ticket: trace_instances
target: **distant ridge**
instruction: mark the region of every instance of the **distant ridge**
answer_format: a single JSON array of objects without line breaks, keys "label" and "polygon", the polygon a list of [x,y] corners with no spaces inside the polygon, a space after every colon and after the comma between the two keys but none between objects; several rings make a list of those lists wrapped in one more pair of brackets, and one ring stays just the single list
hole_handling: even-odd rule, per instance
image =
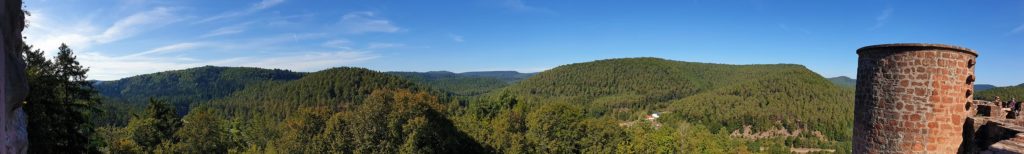
[{"label": "distant ridge", "polygon": [[[828,80],[837,85],[844,87],[851,88],[855,88],[856,86],[856,79],[853,79],[846,76],[838,76],[840,77],[836,77],[828,78]],[[980,92],[981,91],[985,91],[990,89],[997,88],[998,87],[993,85],[987,84],[977,84],[973,87],[976,91]]]},{"label": "distant ridge", "polygon": [[1024,84],[1021,85],[1005,87],[998,87],[982,91],[979,90],[975,97],[977,99],[990,100],[994,100],[994,96],[998,96],[1004,99],[1001,100],[1009,100],[1015,98],[1019,101],[1024,99]]},{"label": "distant ridge", "polygon": [[[648,111],[662,111],[673,112],[662,116],[708,126],[711,131],[724,130],[737,130],[746,125],[753,125],[756,132],[784,126],[798,126],[822,132],[833,140],[848,140],[851,127],[853,104],[844,102],[853,102],[853,91],[835,85],[802,65],[785,64],[733,65],[676,61],[657,58],[620,58],[564,65],[543,72],[501,90],[492,92],[490,96],[516,95],[528,99],[523,102],[567,102],[585,107],[592,116],[625,117],[618,120],[630,120],[635,112]],[[832,114],[820,114],[823,110]]]},{"label": "distant ridge", "polygon": [[848,88],[855,88],[856,86],[856,80],[848,77],[846,76],[840,76],[838,77],[828,78],[828,80],[837,85]]},{"label": "distant ridge", "polygon": [[998,87],[993,85],[987,84],[977,84],[975,85],[974,86],[974,90],[980,92],[980,91],[984,91],[996,88]]},{"label": "distant ridge", "polygon": [[153,98],[168,101],[176,106],[179,113],[183,114],[188,111],[188,106],[194,103],[203,102],[213,99],[221,98],[254,84],[276,81],[291,81],[303,77],[305,73],[296,72],[278,69],[267,69],[248,67],[232,67],[205,66],[201,67],[139,75],[112,81],[94,81],[94,87],[103,96],[123,103],[147,103],[149,98]]},{"label": "distant ridge", "polygon": [[449,92],[456,95],[469,96],[477,95],[489,92],[495,89],[501,88],[532,76],[537,73],[521,73],[514,71],[496,71],[474,72],[455,73],[447,71],[432,71],[428,72],[385,72],[388,74],[400,76],[408,80],[427,85],[445,92]]}]

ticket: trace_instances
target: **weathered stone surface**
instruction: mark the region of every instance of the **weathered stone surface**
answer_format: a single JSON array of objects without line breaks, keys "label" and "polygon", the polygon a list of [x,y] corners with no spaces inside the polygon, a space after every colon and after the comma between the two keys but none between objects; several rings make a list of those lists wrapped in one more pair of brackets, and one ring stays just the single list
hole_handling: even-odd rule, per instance
[{"label": "weathered stone surface", "polygon": [[855,116],[853,146],[853,153],[957,153],[962,140],[965,119],[969,109],[968,105],[973,93],[974,67],[977,52],[965,48],[945,45],[927,44],[887,44],[865,47],[858,50],[859,57],[855,109]]},{"label": "weathered stone surface", "polygon": [[21,33],[25,25],[24,18],[24,13],[21,8],[22,4],[21,0],[4,0],[0,5],[0,40],[0,74],[0,107],[0,139],[0,153],[27,153],[27,133],[26,128],[27,124],[25,114],[22,109],[23,101],[27,94],[28,90],[25,69],[25,64],[19,49],[23,45]]}]

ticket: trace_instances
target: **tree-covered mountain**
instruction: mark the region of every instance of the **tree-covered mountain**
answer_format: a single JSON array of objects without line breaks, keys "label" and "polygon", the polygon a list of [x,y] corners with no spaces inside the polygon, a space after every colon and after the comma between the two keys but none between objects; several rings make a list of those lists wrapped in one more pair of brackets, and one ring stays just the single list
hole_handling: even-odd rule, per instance
[{"label": "tree-covered mountain", "polygon": [[[607,109],[620,108],[647,109],[656,109],[666,107],[671,101],[718,89],[752,81],[756,81],[766,77],[776,75],[795,79],[812,78],[824,79],[802,66],[789,64],[767,65],[731,65],[674,61],[655,58],[626,58],[604,60],[566,65],[542,72],[533,77],[504,89],[509,93],[545,99],[558,99],[587,104],[589,106]],[[808,88],[830,88],[832,85],[814,85]],[[785,74],[796,72],[811,72],[811,76],[799,74]]]},{"label": "tree-covered mountain", "polygon": [[470,72],[460,73],[454,73],[446,71],[433,71],[429,72],[386,72],[389,74],[400,76],[409,80],[436,88],[443,91],[462,96],[473,96],[489,92],[492,90],[504,87],[511,83],[514,83],[533,75],[530,73],[521,73],[513,71]]},{"label": "tree-covered mountain", "polygon": [[713,130],[724,128],[729,131],[738,130],[747,125],[752,126],[754,131],[766,131],[774,129],[786,129],[790,131],[801,129],[821,132],[832,141],[850,141],[852,134],[854,89],[836,86],[813,72],[802,67],[777,67],[773,72],[762,74],[734,84],[717,88],[713,90],[673,102],[672,107],[667,111],[673,111],[678,118],[694,123],[704,124]]},{"label": "tree-covered mountain", "polygon": [[227,67],[205,66],[194,68],[162,72],[135,76],[113,81],[96,82],[93,84],[96,90],[110,101],[117,102],[146,102],[151,98],[167,101],[174,105],[181,115],[188,111],[189,104],[224,97],[248,86],[268,82],[275,82],[295,80],[301,77],[305,74],[286,70],[243,67]]},{"label": "tree-covered mountain", "polygon": [[227,113],[246,112],[259,112],[263,114],[271,114],[283,116],[292,113],[292,109],[304,107],[327,106],[334,108],[344,108],[362,101],[373,91],[381,89],[406,89],[414,92],[427,91],[429,88],[399,77],[366,69],[342,67],[343,68],[334,68],[307,74],[299,79],[290,81],[261,84],[239,91],[228,97],[222,99],[212,100],[208,106],[224,109]]},{"label": "tree-covered mountain", "polygon": [[458,73],[461,75],[473,77],[485,77],[496,78],[507,82],[512,83],[531,77],[537,73],[522,73],[515,71],[480,71],[478,72],[470,72]]},{"label": "tree-covered mountain", "polygon": [[[778,137],[761,140],[745,141],[723,138],[708,142],[689,141],[692,146],[707,147],[732,153],[736,150],[758,150],[758,148],[735,148],[730,146],[766,147],[783,144],[794,147],[820,147],[848,149],[852,132],[853,90],[840,87],[802,66],[789,64],[767,65],[730,65],[673,61],[656,58],[623,58],[564,65],[538,74],[511,86],[490,93],[470,105],[459,119],[461,127],[479,140],[499,151],[514,153],[524,151],[517,146],[539,137],[529,135],[536,125],[530,125],[531,117],[539,108],[554,107],[569,113],[543,113],[572,117],[560,122],[574,126],[551,132],[574,131],[589,135],[573,136],[539,136],[543,140],[568,137],[564,140],[584,140],[597,141],[585,144],[567,144],[553,149],[588,149],[600,151],[615,151],[637,142],[637,135],[622,135],[643,116],[652,113],[661,113],[662,117],[656,125],[705,133],[690,134],[700,136],[730,136],[730,132],[738,130],[744,126],[752,126],[756,132],[782,129],[821,132],[824,136],[817,137],[808,133],[793,137]],[[643,145],[644,149],[667,149],[676,153],[681,149],[671,150],[672,146]],[[649,136],[676,139],[696,136]],[[609,123],[628,126],[607,128],[601,126]],[[608,145],[618,145],[611,149],[599,148]],[[704,153],[713,151],[690,151]]]},{"label": "tree-covered mountain", "polygon": [[[733,65],[685,62],[653,58],[622,58],[564,65],[519,81],[511,81],[500,78],[524,74],[505,72],[468,73],[434,72],[393,72],[383,73],[361,68],[336,68],[310,73],[296,73],[295,78],[268,78],[222,81],[168,79],[168,78],[140,80],[161,83],[147,86],[181,84],[181,88],[210,87],[187,84],[196,81],[240,83],[241,87],[229,86],[233,93],[212,95],[197,91],[162,90],[173,92],[160,96],[190,98],[195,108],[168,131],[153,131],[170,125],[148,111],[129,118],[126,127],[105,127],[100,131],[114,152],[151,152],[226,151],[262,153],[273,152],[416,153],[421,152],[526,153],[738,153],[753,152],[760,153],[787,152],[787,147],[810,147],[848,151],[852,125],[853,90],[836,85],[802,66],[789,64],[765,65]],[[788,132],[805,131],[799,136],[770,135],[756,139],[744,139],[736,134],[746,127],[752,128],[753,133],[784,130]],[[120,94],[140,97],[159,94],[119,90],[133,92]],[[658,112],[662,118],[655,120],[641,120],[643,116]]]},{"label": "tree-covered mountain", "polygon": [[989,90],[991,89],[998,88],[997,86],[986,84],[977,84],[973,86],[974,90],[978,92],[983,91]]},{"label": "tree-covered mountain", "polygon": [[439,97],[441,93],[397,76],[359,68],[336,68],[307,74],[298,80],[254,86],[238,92],[229,97],[214,100],[200,106],[217,111],[226,118],[242,125],[236,127],[247,145],[241,145],[237,148],[267,152],[354,152],[387,153],[424,151],[439,152],[470,152],[483,150],[478,145],[456,129],[446,117],[447,109],[450,105],[447,98]]},{"label": "tree-covered mountain", "polygon": [[[856,87],[856,79],[854,79],[844,76],[838,76],[840,77],[827,78],[833,83],[839,85],[843,87],[854,88]],[[987,84],[977,84],[973,86],[975,91],[983,91],[995,88],[997,88],[998,87],[993,85]]]},{"label": "tree-covered mountain", "polygon": [[846,76],[840,76],[838,77],[828,78],[828,80],[837,85],[848,88],[855,88],[856,86],[856,79],[853,79]]},{"label": "tree-covered mountain", "polygon": [[996,96],[1001,97],[1003,101],[1007,101],[1015,98],[1019,101],[1024,100],[1024,84],[1006,87],[999,87],[977,92],[975,96],[976,99],[989,100],[994,100]]}]

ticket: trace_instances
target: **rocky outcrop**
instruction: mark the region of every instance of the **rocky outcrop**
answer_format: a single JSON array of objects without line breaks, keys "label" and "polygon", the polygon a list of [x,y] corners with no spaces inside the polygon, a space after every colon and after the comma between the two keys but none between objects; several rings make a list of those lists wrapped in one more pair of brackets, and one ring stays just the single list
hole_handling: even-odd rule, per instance
[{"label": "rocky outcrop", "polygon": [[738,129],[733,131],[730,135],[731,137],[742,138],[752,140],[756,140],[768,138],[785,137],[797,137],[801,135],[801,133],[809,133],[816,138],[823,141],[828,141],[827,137],[823,135],[820,131],[810,131],[803,128],[799,128],[795,130],[790,131],[784,127],[782,128],[775,128],[759,132],[754,132],[751,125],[744,125],[742,129]]},{"label": "rocky outcrop", "polygon": [[0,107],[0,139],[0,153],[27,153],[27,133],[26,129],[27,125],[25,114],[22,108],[28,89],[25,70],[26,66],[20,50],[23,44],[23,40],[21,33],[25,26],[25,15],[21,8],[22,4],[22,0],[4,0],[0,5],[0,39],[0,74]]}]

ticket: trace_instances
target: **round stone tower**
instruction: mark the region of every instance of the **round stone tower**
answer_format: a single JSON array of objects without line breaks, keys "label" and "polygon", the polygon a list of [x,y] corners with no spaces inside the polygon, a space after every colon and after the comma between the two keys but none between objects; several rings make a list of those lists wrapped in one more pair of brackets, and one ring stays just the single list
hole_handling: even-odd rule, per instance
[{"label": "round stone tower", "polygon": [[855,105],[855,117],[853,137],[853,153],[956,153],[962,141],[962,134],[967,104],[973,98],[974,68],[977,52],[966,48],[948,45],[932,44],[883,44],[864,47],[857,50],[859,57]]}]

